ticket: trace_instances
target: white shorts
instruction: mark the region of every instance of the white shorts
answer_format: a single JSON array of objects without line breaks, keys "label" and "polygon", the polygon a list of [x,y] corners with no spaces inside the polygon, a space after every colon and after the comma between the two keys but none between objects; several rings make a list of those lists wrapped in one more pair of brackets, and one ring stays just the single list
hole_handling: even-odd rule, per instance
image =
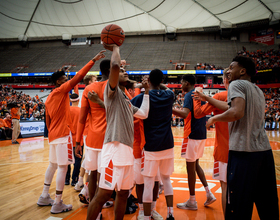
[{"label": "white shorts", "polygon": [[113,190],[116,188],[117,191],[123,190],[127,190],[131,189],[134,185],[134,170],[133,165],[125,166],[113,166],[113,164],[111,160],[108,166],[109,167],[101,167],[101,173],[100,177],[99,186],[100,188],[109,190]]},{"label": "white shorts", "polygon": [[84,151],[85,151],[85,167],[83,167],[87,170],[93,171],[97,170],[100,174],[101,170],[100,171],[101,162],[101,151],[97,150],[93,150],[86,147]]},{"label": "white shorts", "polygon": [[159,181],[159,173],[165,175],[171,175],[174,171],[174,158],[168,158],[170,159],[154,160],[144,160],[144,169],[141,170],[141,174],[144,176],[155,177],[155,181]]},{"label": "white shorts", "polygon": [[201,140],[196,140],[188,138],[186,138],[184,139],[183,140],[181,153],[181,157],[186,159],[187,162],[195,162],[195,161],[203,156],[204,149],[206,140],[205,139]]},{"label": "white shorts", "polygon": [[65,165],[74,164],[75,162],[73,151],[73,146],[72,141],[69,143],[51,144],[50,143],[49,152],[49,160],[51,163],[55,163],[59,165]]},{"label": "white shorts", "polygon": [[225,182],[227,182],[227,163],[222,162],[218,161],[215,161],[214,163],[213,172],[213,176],[212,174],[213,179],[219,180]]},{"label": "white shorts", "polygon": [[139,185],[142,184],[144,184],[144,178],[142,174],[141,173],[141,158],[137,159],[134,159],[134,175],[135,183]]}]

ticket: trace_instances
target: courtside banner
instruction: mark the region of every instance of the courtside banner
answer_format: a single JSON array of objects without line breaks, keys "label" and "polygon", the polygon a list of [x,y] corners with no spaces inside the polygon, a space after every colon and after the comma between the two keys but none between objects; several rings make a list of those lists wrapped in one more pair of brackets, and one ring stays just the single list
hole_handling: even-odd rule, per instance
[{"label": "courtside banner", "polygon": [[196,70],[167,70],[167,74],[179,75],[188,74],[196,74]]},{"label": "courtside banner", "polygon": [[28,122],[20,122],[20,127],[22,136],[39,136],[43,134],[44,132],[44,128],[45,126],[44,121],[32,121]]},{"label": "courtside banner", "polygon": [[11,77],[12,75],[12,73],[2,73],[1,72],[0,77]]}]

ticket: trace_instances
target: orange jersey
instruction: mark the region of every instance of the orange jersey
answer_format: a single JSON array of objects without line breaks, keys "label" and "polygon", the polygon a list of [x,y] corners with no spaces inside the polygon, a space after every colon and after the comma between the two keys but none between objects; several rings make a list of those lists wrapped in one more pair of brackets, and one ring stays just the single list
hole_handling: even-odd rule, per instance
[{"label": "orange jersey", "polygon": [[146,142],[145,140],[144,129],[143,120],[142,120],[138,118],[134,118],[134,135],[133,150],[133,154],[135,159],[137,159],[141,158],[141,153],[143,149]]},{"label": "orange jersey", "polygon": [[19,108],[12,108],[11,111],[11,118],[14,119],[20,119],[20,115],[18,114],[19,112],[18,113]]},{"label": "orange jersey", "polygon": [[5,119],[0,118],[0,128],[3,127],[8,127],[8,126],[4,120]]},{"label": "orange jersey", "polygon": [[94,64],[94,62],[90,61],[70,80],[66,82],[59,87],[54,89],[50,94],[47,99],[45,103],[46,115],[46,122],[48,127],[49,135],[49,142],[50,142],[61,137],[67,136],[71,133],[76,133],[73,127],[70,112],[70,100],[68,92],[77,84],[81,81]]},{"label": "orange jersey", "polygon": [[[215,161],[218,161],[226,163],[228,162],[229,142],[229,138],[228,123],[226,122],[216,122],[215,125],[216,134],[215,137],[214,152],[213,154]],[[214,116],[222,113],[225,111],[222,111],[212,105],[208,103],[202,106],[200,101],[195,101],[197,105],[194,105],[194,117],[196,118],[200,118],[205,116],[211,113],[212,112],[214,112]],[[227,101],[227,91],[226,91],[215,94],[213,97],[214,98],[221,101]]]},{"label": "orange jersey", "polygon": [[4,119],[5,123],[6,121],[7,127],[12,128],[12,120],[10,119]]},{"label": "orange jersey", "polygon": [[91,102],[88,98],[88,92],[93,90],[104,103],[104,91],[108,80],[100,82],[95,82],[87,86],[86,87],[83,93],[81,103],[81,110],[77,133],[76,142],[80,142],[82,139],[82,135],[84,131],[85,123],[82,119],[89,118],[89,122],[88,133],[86,140],[86,146],[97,149],[102,149],[103,144],[104,140],[107,123],[106,122],[106,113],[105,109],[98,104]]},{"label": "orange jersey", "polygon": [[[144,131],[144,127],[143,120],[138,118],[134,118],[134,135],[133,150],[133,154],[135,159],[137,159],[141,158],[142,154],[141,154],[145,144],[146,143],[145,138]],[[142,91],[138,88],[136,88],[135,91],[135,96],[140,94],[141,92]],[[125,90],[125,94],[131,99],[132,99],[127,90]]]},{"label": "orange jersey", "polygon": [[72,121],[72,123],[74,131],[72,134],[73,146],[75,146],[76,142],[76,134],[78,122],[79,121],[80,107],[78,107],[70,106],[70,113]]}]

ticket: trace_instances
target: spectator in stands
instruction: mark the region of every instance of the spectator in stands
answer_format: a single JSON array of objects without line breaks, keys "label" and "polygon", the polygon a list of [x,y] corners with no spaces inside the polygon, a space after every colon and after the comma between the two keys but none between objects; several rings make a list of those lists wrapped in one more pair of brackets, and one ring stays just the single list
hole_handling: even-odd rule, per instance
[{"label": "spectator in stands", "polygon": [[21,114],[20,111],[20,105],[18,104],[14,104],[14,105],[11,109],[12,122],[13,126],[12,139],[12,144],[19,144],[19,141],[18,143],[17,139],[20,134],[20,126],[19,122]]},{"label": "spectator in stands", "polygon": [[240,55],[252,58],[255,62],[257,71],[258,70],[262,70],[269,69],[276,67],[280,67],[280,49],[276,50],[275,49],[271,49],[267,51],[257,50],[258,51],[254,51],[250,52],[245,50],[247,49],[243,46],[242,50],[237,53],[237,55]]},{"label": "spectator in stands", "polygon": [[4,118],[3,114],[1,117],[0,115],[0,139],[5,140],[11,139],[12,133],[12,129],[8,127],[8,126],[4,119]]}]

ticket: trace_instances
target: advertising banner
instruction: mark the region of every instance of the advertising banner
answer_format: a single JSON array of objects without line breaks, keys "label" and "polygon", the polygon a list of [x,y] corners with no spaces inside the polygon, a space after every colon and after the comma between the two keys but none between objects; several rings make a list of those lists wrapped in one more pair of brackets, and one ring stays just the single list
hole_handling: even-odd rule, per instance
[{"label": "advertising banner", "polygon": [[267,29],[261,30],[260,30],[254,33],[251,33],[250,37],[250,41],[255,42],[256,42],[268,45],[274,45],[274,32],[272,28]]},{"label": "advertising banner", "polygon": [[29,122],[20,122],[20,127],[22,136],[25,137],[40,136],[44,134],[44,130],[45,124],[44,126],[44,121],[31,121]]}]

